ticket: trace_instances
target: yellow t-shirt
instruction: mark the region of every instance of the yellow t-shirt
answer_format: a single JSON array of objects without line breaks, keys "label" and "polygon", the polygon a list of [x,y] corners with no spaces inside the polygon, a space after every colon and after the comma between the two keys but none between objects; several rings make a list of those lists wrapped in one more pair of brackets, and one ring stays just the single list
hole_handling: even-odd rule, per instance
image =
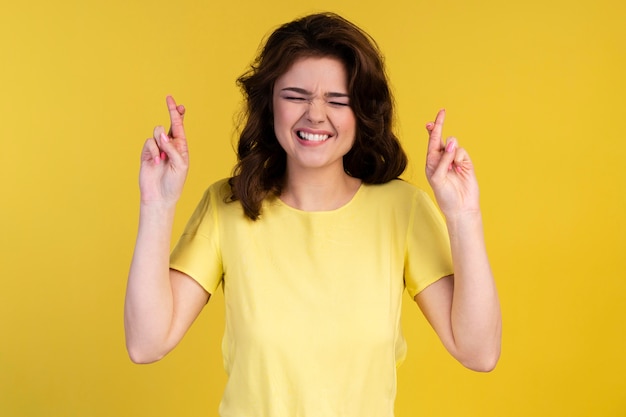
[{"label": "yellow t-shirt", "polygon": [[335,211],[305,212],[288,206],[277,198],[265,201],[259,221],[252,221],[245,217],[239,202],[225,203],[230,188],[224,179],[208,189],[171,256],[171,267],[192,276],[211,294],[222,282],[225,300],[226,318],[225,333],[222,345],[225,369],[229,376],[220,408],[221,417],[312,417],[331,416],[354,417],[391,417],[393,413],[396,390],[396,368],[406,356],[406,343],[401,331],[400,320],[402,292],[406,286],[411,297],[441,277],[453,274],[446,226],[436,207],[424,192],[398,179],[382,185],[362,185],[351,201]]}]

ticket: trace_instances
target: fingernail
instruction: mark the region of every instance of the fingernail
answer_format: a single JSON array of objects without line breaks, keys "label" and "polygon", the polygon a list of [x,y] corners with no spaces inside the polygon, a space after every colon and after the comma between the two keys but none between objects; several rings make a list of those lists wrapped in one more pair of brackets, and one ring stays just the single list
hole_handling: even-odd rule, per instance
[{"label": "fingernail", "polygon": [[453,141],[449,141],[446,147],[446,152],[451,152],[453,151],[455,147],[455,142]]},{"label": "fingernail", "polygon": [[169,141],[169,137],[166,134],[162,132],[161,135],[161,139],[166,143],[170,142]]}]

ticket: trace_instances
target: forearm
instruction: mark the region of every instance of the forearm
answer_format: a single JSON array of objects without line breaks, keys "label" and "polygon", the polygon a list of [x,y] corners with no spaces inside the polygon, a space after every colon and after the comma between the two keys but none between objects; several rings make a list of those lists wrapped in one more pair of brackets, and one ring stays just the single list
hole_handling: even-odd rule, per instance
[{"label": "forearm", "polygon": [[142,204],[140,210],[139,227],[135,249],[129,273],[125,304],[125,327],[127,347],[132,360],[143,362],[142,356],[157,359],[165,354],[168,336],[173,317],[173,296],[169,273],[169,258],[171,234],[174,215],[174,207]]},{"label": "forearm", "polygon": [[473,368],[492,368],[499,357],[501,333],[501,317],[499,299],[486,251],[481,214],[477,211],[447,218],[454,268],[454,285],[451,312],[451,324],[455,347],[460,360]]}]

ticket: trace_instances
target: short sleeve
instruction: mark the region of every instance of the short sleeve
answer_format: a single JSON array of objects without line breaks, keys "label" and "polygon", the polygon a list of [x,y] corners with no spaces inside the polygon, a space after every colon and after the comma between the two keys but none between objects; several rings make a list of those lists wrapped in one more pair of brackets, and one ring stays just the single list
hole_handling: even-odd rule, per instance
[{"label": "short sleeve", "polygon": [[441,214],[429,196],[423,190],[417,190],[413,202],[410,221],[407,233],[407,241],[405,259],[405,283],[407,291],[412,298],[426,287],[443,277],[453,274],[453,270],[449,238],[445,222]]},{"label": "short sleeve", "polygon": [[223,272],[219,243],[219,232],[217,216],[217,207],[219,201],[215,191],[216,186],[212,186],[206,192],[189,220],[183,233],[173,250],[170,257],[170,268],[180,271],[188,275],[198,282],[208,293],[213,294],[222,280]]}]

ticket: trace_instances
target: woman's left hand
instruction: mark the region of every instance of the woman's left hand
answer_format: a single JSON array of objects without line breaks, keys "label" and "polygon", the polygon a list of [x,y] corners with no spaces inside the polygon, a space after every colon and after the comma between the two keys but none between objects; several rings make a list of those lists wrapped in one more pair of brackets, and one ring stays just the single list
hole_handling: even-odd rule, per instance
[{"label": "woman's left hand", "polygon": [[425,126],[429,134],[429,139],[426,163],[426,176],[433,190],[438,204],[446,218],[454,217],[467,212],[479,212],[479,190],[472,163],[467,151],[459,146],[456,138],[449,137],[445,144],[442,139],[442,133],[445,116],[445,110],[440,110],[436,117],[435,122],[430,122]]}]

